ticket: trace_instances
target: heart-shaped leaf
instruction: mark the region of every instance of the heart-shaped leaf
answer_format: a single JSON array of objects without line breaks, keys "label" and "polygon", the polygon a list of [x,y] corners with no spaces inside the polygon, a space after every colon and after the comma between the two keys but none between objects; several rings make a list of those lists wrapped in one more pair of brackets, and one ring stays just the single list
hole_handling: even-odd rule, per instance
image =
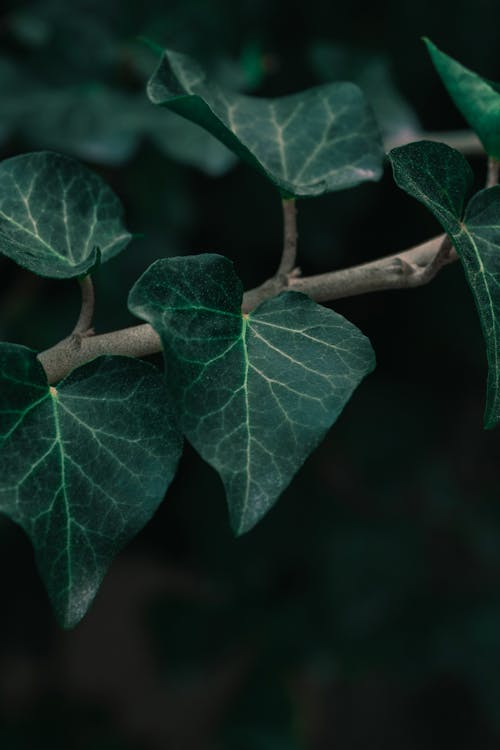
[{"label": "heart-shaped leaf", "polygon": [[500,418],[500,185],[478,192],[463,210],[471,188],[473,179],[472,171],[462,155],[444,144],[427,142],[419,142],[391,150],[389,155],[393,168],[395,180],[400,187],[428,207],[440,222],[450,238],[462,262],[468,282],[473,294],[479,315],[486,346],[489,369],[488,373],[487,396],[484,421],[486,429],[495,426]]},{"label": "heart-shaped leaf", "polygon": [[123,224],[123,209],[117,197],[101,178],[72,158],[51,152],[36,152],[11,158],[0,163],[0,251],[22,266],[41,276],[53,278],[73,278],[88,273],[100,258],[104,262],[117,254],[130,242],[131,236]]},{"label": "heart-shaped leaf", "polygon": [[148,83],[148,95],[153,103],[164,106],[204,127],[244,160],[266,175],[285,197],[313,196],[354,186],[368,180],[377,180],[381,177],[383,150],[375,119],[360,89],[351,83],[334,83],[310,89],[298,94],[274,99],[264,99],[233,93],[210,81],[202,70],[187,56],[166,50],[157,69]]},{"label": "heart-shaped leaf", "polygon": [[226,489],[232,526],[238,534],[250,530],[275,502],[305,460],[340,414],[359,382],[374,366],[374,356],[370,343],[356,327],[334,312],[318,305],[305,295],[287,292],[265,302],[249,315],[241,313],[242,287],[229,260],[220,256],[206,255],[159,260],[150,267],[131,290],[129,304],[131,310],[152,325],[161,337],[164,348],[169,392],[173,393],[183,432],[206,461],[220,473]]},{"label": "heart-shaped leaf", "polygon": [[140,531],[157,509],[174,474],[181,450],[181,437],[175,424],[161,375],[147,363],[124,357],[101,357],[74,371],[55,388],[48,386],[45,374],[33,351],[21,346],[3,343],[0,347],[0,509],[27,532],[33,544],[38,566],[59,620],[66,628],[76,625],[86,612],[112,559],[128,541]]},{"label": "heart-shaped leaf", "polygon": [[428,39],[424,39],[434,65],[443,83],[454,102],[470,126],[476,133],[489,156],[500,159],[500,85],[482,77],[468,69],[451,57],[441,51]]}]

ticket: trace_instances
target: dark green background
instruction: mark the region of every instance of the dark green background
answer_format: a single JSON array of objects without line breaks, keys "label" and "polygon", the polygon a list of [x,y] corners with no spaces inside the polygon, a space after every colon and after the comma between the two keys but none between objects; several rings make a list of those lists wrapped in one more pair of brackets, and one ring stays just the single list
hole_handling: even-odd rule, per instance
[{"label": "dark green background", "polygon": [[[0,745],[8,749],[214,750],[383,750],[497,748],[500,740],[500,433],[482,431],[486,365],[478,320],[460,268],[453,265],[422,290],[374,294],[334,304],[369,336],[377,353],[378,369],[361,386],[339,421],[270,514],[248,535],[236,541],[230,534],[221,482],[188,448],[176,479],[159,514],[114,564],[89,615],[75,631],[63,634],[56,626],[23,533],[4,519],[0,526]],[[495,0],[340,4],[273,0],[153,2],[47,2],[9,3],[0,16],[0,57],[10,59],[20,76],[16,91],[20,104],[38,90],[105,84],[120,92],[140,92],[145,78],[137,68],[155,65],[135,38],[140,34],[196,56],[214,70],[237,75],[259,95],[280,95],[330,79],[343,78],[384,55],[396,86],[428,130],[463,128],[464,122],[448,100],[419,38],[425,33],[445,51],[489,78],[500,80],[500,6]],[[135,153],[122,164],[90,163],[124,200],[130,231],[143,233],[124,254],[98,270],[96,327],[100,332],[133,322],[125,307],[128,288],[157,257],[208,250],[230,256],[248,288],[273,273],[279,258],[281,223],[279,199],[263,178],[242,165],[215,179],[166,156],[144,138]],[[299,203],[301,265],[305,273],[319,273],[400,250],[437,233],[437,224],[425,209],[397,190],[388,173],[382,183]],[[75,283],[44,281],[0,260],[0,337],[41,349],[70,331],[79,307]],[[34,115],[31,133],[11,132],[0,145],[2,158],[39,148]],[[481,185],[485,160],[471,160]],[[53,126],[54,149],[67,133]],[[325,58],[339,65],[329,73],[317,61]],[[40,104],[40,118],[50,122],[51,112]],[[0,132],[5,109],[0,97]]]}]

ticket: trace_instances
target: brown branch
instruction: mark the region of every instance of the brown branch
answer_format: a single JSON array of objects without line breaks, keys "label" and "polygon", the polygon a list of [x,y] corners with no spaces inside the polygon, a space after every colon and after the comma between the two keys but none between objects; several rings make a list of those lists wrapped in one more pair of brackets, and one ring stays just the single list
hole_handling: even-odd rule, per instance
[{"label": "brown branch", "polygon": [[[325,302],[375,291],[412,288],[424,285],[433,279],[442,267],[456,260],[457,256],[447,237],[441,235],[408,250],[353,267],[318,275],[301,278],[294,269],[297,243],[296,210],[294,200],[283,201],[284,231],[284,242],[282,258],[276,275],[254,289],[245,292],[242,302],[242,312],[249,312],[264,300],[272,297],[287,289],[305,293],[318,302]],[[93,307],[93,290],[89,278],[87,283],[82,283],[82,310],[72,335],[38,356],[51,384],[57,382],[73,369],[102,354],[142,357],[161,351],[161,340],[148,323],[97,336],[85,336],[91,327]],[[421,139],[443,142],[467,155],[485,154],[478,137],[470,131],[436,132],[405,132],[391,139],[386,145],[387,149]],[[488,163],[487,185],[498,184],[500,164],[491,158]]]},{"label": "brown branch", "polygon": [[456,260],[457,256],[446,235],[440,235],[424,243],[405,251],[353,267],[309,277],[289,277],[287,285],[280,284],[275,278],[267,281],[262,285],[244,294],[242,308],[244,312],[249,312],[266,299],[286,289],[305,293],[317,302],[325,302],[366,293],[385,290],[414,288],[425,284],[432,280],[442,267]]},{"label": "brown branch", "polygon": [[408,143],[421,140],[429,140],[444,143],[466,155],[473,156],[484,155],[484,149],[478,137],[471,131],[466,130],[460,131],[439,131],[433,132],[404,130],[389,138],[385,143],[385,147],[387,151],[395,147],[406,145]]},{"label": "brown branch", "polygon": [[[454,261],[457,257],[446,236],[441,235],[403,252],[354,267],[310,277],[296,278],[292,272],[284,279],[273,278],[255,289],[244,292],[242,310],[247,312],[253,309],[261,302],[287,289],[302,292],[319,302],[329,301],[375,291],[414,288],[428,283],[443,266]],[[98,356],[105,354],[141,357],[159,352],[162,348],[159,336],[148,324],[144,324],[96,336],[85,337],[71,335],[53,347],[40,354],[38,358],[45,370],[50,384],[56,383],[73,369]]]},{"label": "brown branch", "polygon": [[487,173],[485,186],[488,188],[497,185],[499,181],[500,163],[498,160],[492,157],[489,157],[487,163]]},{"label": "brown branch", "polygon": [[82,365],[98,356],[106,354],[136,357],[143,357],[162,351],[161,342],[157,333],[147,324],[136,326],[90,337],[70,336],[49,349],[39,354],[38,358],[46,373],[49,384],[56,383],[68,374],[74,368]]},{"label": "brown branch", "polygon": [[296,265],[297,241],[296,205],[294,199],[282,200],[283,214],[283,223],[284,227],[283,234],[283,250],[280,264],[276,276],[280,279],[286,278]]}]

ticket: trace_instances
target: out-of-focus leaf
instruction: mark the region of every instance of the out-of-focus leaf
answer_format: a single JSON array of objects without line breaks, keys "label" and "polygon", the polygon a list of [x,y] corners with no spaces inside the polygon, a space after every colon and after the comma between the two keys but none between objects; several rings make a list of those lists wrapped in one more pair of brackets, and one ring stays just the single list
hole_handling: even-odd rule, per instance
[{"label": "out-of-focus leaf", "polygon": [[311,66],[322,81],[349,80],[360,86],[371,105],[385,141],[390,143],[403,137],[409,140],[415,139],[422,127],[416,113],[396,88],[388,60],[381,56],[372,55],[343,45],[326,42],[318,42],[312,46],[310,53]]}]

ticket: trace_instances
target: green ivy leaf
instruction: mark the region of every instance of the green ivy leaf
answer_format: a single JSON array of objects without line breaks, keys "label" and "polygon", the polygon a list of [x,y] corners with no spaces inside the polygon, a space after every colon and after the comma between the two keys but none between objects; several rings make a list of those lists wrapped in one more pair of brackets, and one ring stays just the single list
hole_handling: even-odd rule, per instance
[{"label": "green ivy leaf", "polygon": [[354,186],[369,180],[378,180],[382,173],[382,145],[375,119],[360,89],[351,83],[334,83],[310,89],[298,94],[275,99],[264,99],[233,93],[208,80],[204,72],[187,56],[166,50],[157,69],[148,83],[148,96],[154,104],[161,105],[204,127],[241,158],[260,171],[277,186],[285,197],[313,196]]},{"label": "green ivy leaf", "polygon": [[173,394],[184,433],[206,461],[218,471],[225,485],[232,525],[237,534],[250,530],[272,506],[305,460],[340,414],[359,382],[374,366],[374,356],[370,343],[356,327],[334,312],[318,305],[301,293],[287,292],[265,302],[249,315],[241,313],[242,286],[233,269],[232,263],[219,255],[207,255],[159,260],[150,267],[131,290],[129,304],[131,311],[151,323],[161,337],[164,348],[169,392]]},{"label": "green ivy leaf", "polygon": [[394,178],[398,186],[424,204],[436,217],[448,233],[456,229],[456,223],[462,218],[467,200],[472,189],[474,176],[469,164],[459,152],[444,144],[427,141],[418,141],[391,150],[388,155],[392,165]]},{"label": "green ivy leaf", "polygon": [[487,351],[488,367],[487,395],[484,420],[486,429],[495,426],[500,419],[500,186],[482,190],[472,197],[465,208],[465,204],[473,182],[472,172],[467,162],[458,152],[443,144],[428,142],[419,142],[391,150],[389,155],[393,168],[396,183],[405,191],[427,206],[437,218],[450,238],[460,258],[477,307]]},{"label": "green ivy leaf", "polygon": [[123,209],[117,197],[101,178],[72,158],[51,152],[36,152],[11,158],[0,163],[0,251],[22,266],[41,276],[53,278],[71,278],[85,275],[100,259],[104,262],[119,253],[130,242],[131,236],[123,224]]},{"label": "green ivy leaf", "polygon": [[470,126],[476,133],[489,156],[500,159],[500,84],[487,80],[468,69],[451,57],[442,52],[428,39],[424,39],[434,65],[443,83],[454,102]]},{"label": "green ivy leaf", "polygon": [[0,347],[0,509],[27,532],[33,544],[38,566],[59,620],[65,628],[75,626],[88,609],[112,559],[128,541],[142,529],[158,507],[174,474],[181,450],[181,438],[174,422],[161,375],[149,364],[125,357],[101,357],[74,371],[55,388],[48,386],[45,374],[33,351],[18,345],[3,343]]}]

